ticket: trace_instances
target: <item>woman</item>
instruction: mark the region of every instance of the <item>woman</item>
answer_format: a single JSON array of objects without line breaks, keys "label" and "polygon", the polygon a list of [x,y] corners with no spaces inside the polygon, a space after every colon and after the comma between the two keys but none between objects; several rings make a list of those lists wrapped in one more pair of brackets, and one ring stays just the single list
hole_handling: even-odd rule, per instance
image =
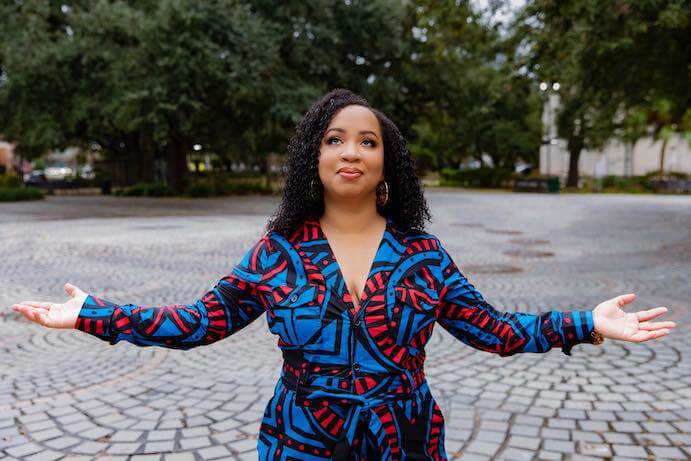
[{"label": "woman", "polygon": [[507,356],[521,352],[543,353],[557,346],[568,356],[574,344],[601,342],[604,337],[637,343],[666,336],[675,322],[650,322],[668,310],[664,307],[626,314],[621,308],[634,300],[634,294],[621,295],[600,304],[591,311],[549,312],[538,314],[500,312],[493,308],[463,275],[438,239],[424,230],[424,221],[431,219],[410,154],[396,125],[360,97],[345,89],[334,89],[313,105],[300,122],[289,145],[288,172],[282,203],[262,236],[235,267],[196,303],[155,307],[116,303],[87,294],[71,284],[64,285],[71,299],[63,304],[27,301],[12,306],[31,320],[53,328],[77,328],[112,344],[124,340],[139,345],[186,349],[222,340],[265,313],[271,333],[276,334],[284,357],[283,372],[267,405],[260,428],[258,451],[260,460],[376,460],[445,460],[443,416],[429,389],[423,373],[424,348],[436,321],[462,342],[478,349]]}]

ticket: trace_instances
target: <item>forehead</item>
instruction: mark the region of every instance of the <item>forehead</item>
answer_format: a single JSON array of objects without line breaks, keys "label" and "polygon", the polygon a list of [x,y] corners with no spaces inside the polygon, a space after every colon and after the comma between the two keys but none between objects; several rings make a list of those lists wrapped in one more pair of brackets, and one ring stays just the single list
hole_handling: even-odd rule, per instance
[{"label": "forehead", "polygon": [[374,113],[368,108],[358,105],[350,105],[342,108],[333,116],[327,128],[338,127],[340,128],[357,130],[362,129],[369,129],[379,134],[379,123]]}]

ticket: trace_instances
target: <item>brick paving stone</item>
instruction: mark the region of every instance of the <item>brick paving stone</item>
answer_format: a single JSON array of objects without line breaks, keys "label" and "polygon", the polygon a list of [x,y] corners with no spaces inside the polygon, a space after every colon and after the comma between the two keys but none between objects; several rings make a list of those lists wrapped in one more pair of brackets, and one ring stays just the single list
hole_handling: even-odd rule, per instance
[{"label": "brick paving stone", "polygon": [[587,456],[604,457],[612,457],[612,451],[609,444],[589,441],[578,441],[577,444],[577,451],[582,454]]},{"label": "brick paving stone", "polygon": [[465,450],[472,453],[476,453],[485,455],[490,456],[494,456],[498,450],[501,444],[495,443],[487,442],[476,440],[467,445]]},{"label": "brick paving stone", "polygon": [[223,446],[215,446],[199,450],[198,453],[203,460],[212,460],[224,457],[225,456],[230,456],[231,452],[227,448]]},{"label": "brick paving stone", "polygon": [[34,443],[28,443],[24,444],[4,449],[6,453],[12,456],[21,458],[38,452],[42,450],[40,446]]},{"label": "brick paving stone", "polygon": [[502,452],[496,459],[499,461],[529,461],[533,459],[534,455],[534,451],[521,449],[512,447],[509,447]]},{"label": "brick paving stone", "polygon": [[575,453],[575,446],[574,442],[570,441],[558,440],[552,440],[546,439],[543,444],[543,448],[548,451],[552,451],[570,454]]},{"label": "brick paving stone", "polygon": [[166,440],[168,441],[149,442],[144,445],[143,453],[162,453],[174,451],[175,443],[173,440]]},{"label": "brick paving stone", "polygon": [[541,450],[538,452],[537,459],[540,460],[552,460],[556,461],[561,460],[563,456],[561,453],[557,452],[553,452],[545,450]]},{"label": "brick paving stone", "polygon": [[184,438],[180,439],[180,444],[182,449],[186,450],[204,447],[211,445],[211,440],[207,437],[196,437],[192,438]]},{"label": "brick paving stone", "polygon": [[646,451],[643,447],[632,445],[623,445],[613,444],[612,448],[614,452],[617,456],[623,456],[633,458],[647,458],[648,456]]},{"label": "brick paving stone", "polygon": [[241,440],[234,441],[229,443],[228,446],[233,452],[241,453],[253,450],[256,450],[257,445],[257,441],[253,439],[245,439]]},{"label": "brick paving stone", "polygon": [[57,450],[64,450],[68,447],[75,445],[80,442],[80,439],[73,437],[66,436],[54,439],[53,439],[44,443],[44,445],[48,446]]},{"label": "brick paving stone", "polygon": [[138,442],[123,442],[121,443],[113,443],[105,450],[109,454],[130,454],[134,453],[138,451],[142,444]]},{"label": "brick paving stone", "polygon": [[540,444],[540,439],[531,437],[527,437],[519,436],[512,435],[508,441],[508,446],[522,448],[532,450],[536,450]]},{"label": "brick paving stone", "polygon": [[109,439],[110,442],[132,442],[136,441],[140,439],[143,433],[142,431],[138,431],[120,430],[112,434]]},{"label": "brick paving stone", "polygon": [[196,461],[194,454],[189,452],[184,452],[186,453],[176,453],[166,454],[164,457],[165,461]]},{"label": "brick paving stone", "polygon": [[653,455],[658,458],[680,459],[684,459],[686,456],[680,449],[676,447],[654,446],[649,446],[648,449],[653,452]]},{"label": "brick paving stone", "polygon": [[25,461],[54,461],[64,457],[65,455],[64,453],[52,450],[43,450],[43,451],[36,453],[25,458]]}]

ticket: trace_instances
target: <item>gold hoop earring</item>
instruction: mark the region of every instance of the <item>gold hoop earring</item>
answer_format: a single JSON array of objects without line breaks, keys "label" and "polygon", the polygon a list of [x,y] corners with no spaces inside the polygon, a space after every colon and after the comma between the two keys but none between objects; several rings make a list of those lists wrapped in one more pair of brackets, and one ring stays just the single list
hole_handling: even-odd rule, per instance
[{"label": "gold hoop earring", "polygon": [[[381,207],[385,205],[388,201],[389,193],[389,189],[387,181],[383,181],[377,185],[377,205]],[[380,194],[382,183],[383,185],[384,190],[383,199],[381,194]]]}]

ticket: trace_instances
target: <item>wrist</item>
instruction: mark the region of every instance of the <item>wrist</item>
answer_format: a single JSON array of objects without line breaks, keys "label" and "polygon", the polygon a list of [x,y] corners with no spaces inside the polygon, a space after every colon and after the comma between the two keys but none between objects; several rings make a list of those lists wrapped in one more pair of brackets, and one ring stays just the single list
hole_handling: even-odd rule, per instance
[{"label": "wrist", "polygon": [[605,337],[601,332],[601,318],[596,314],[594,310],[592,312],[593,325],[593,329],[590,334],[591,340],[594,344],[600,344],[604,341]]}]

